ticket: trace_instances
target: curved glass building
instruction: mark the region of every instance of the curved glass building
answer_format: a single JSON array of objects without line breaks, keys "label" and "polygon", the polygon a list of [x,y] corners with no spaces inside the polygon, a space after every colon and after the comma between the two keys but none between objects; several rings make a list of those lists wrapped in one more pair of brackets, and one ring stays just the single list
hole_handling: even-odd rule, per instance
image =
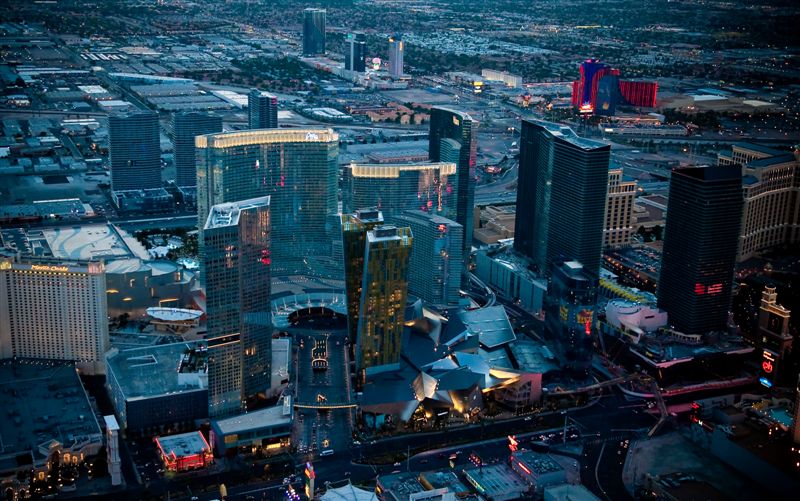
[{"label": "curved glass building", "polygon": [[[331,257],[336,249],[341,254],[341,232],[337,218],[338,135],[330,129],[261,129],[200,136],[196,137],[198,194],[198,226],[201,230],[213,205],[269,195],[272,244],[272,275],[277,276],[297,274],[341,278],[342,264]],[[200,243],[201,256],[203,251],[203,239],[201,234]]]},{"label": "curved glass building", "polygon": [[415,164],[360,164],[352,163],[344,168],[343,213],[354,213],[359,209],[376,208],[386,215],[406,210],[421,210],[444,216],[454,217],[455,205],[455,191],[451,180],[456,172],[456,164],[452,162],[436,162]]}]

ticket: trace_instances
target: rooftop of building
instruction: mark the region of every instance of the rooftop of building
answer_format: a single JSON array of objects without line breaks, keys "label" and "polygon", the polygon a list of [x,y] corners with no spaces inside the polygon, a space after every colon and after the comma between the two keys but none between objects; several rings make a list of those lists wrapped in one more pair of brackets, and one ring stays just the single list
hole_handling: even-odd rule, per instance
[{"label": "rooftop of building", "polygon": [[291,424],[292,420],[292,401],[291,397],[286,397],[277,405],[228,418],[215,420],[215,426],[222,434],[236,434],[266,427],[282,426]]},{"label": "rooftop of building", "polygon": [[[500,264],[517,273],[522,274],[531,280],[540,281],[546,289],[546,280],[529,269],[531,263],[529,259],[515,252],[509,244],[503,243],[498,243],[492,245],[485,250],[486,255]],[[479,253],[485,251],[480,249]]]},{"label": "rooftop of building", "polygon": [[722,165],[720,166],[694,166],[680,167],[673,169],[672,176],[683,176],[692,178],[701,181],[730,181],[735,180],[739,181],[741,178],[741,170],[739,166],[733,165]]},{"label": "rooftop of building", "polygon": [[91,224],[37,229],[11,228],[0,230],[0,239],[5,249],[20,253],[24,256],[49,257],[73,261],[86,261],[100,259],[106,260],[133,257],[133,252],[112,224]]},{"label": "rooftop of building", "polygon": [[495,464],[493,465],[487,465],[480,468],[476,467],[465,469],[464,472],[468,479],[475,484],[479,491],[486,496],[494,497],[502,494],[516,491],[520,493],[527,490],[527,485],[507,464]]},{"label": "rooftop of building", "polygon": [[752,168],[763,168],[786,163],[792,163],[798,161],[794,154],[788,153],[783,153],[779,152],[779,154],[771,157],[751,160],[747,163],[747,167]]},{"label": "rooftop of building", "polygon": [[382,496],[388,501],[408,501],[411,495],[426,490],[421,484],[419,480],[419,474],[415,472],[402,472],[378,476],[377,480]]},{"label": "rooftop of building", "polygon": [[531,340],[523,339],[509,345],[510,350],[515,359],[520,370],[542,374],[552,371],[559,370],[560,366],[556,357],[545,344]]},{"label": "rooftop of building", "polygon": [[458,315],[462,321],[470,332],[479,336],[481,345],[491,349],[515,341],[516,337],[504,307],[500,306],[492,306],[487,308],[483,308],[462,312]]},{"label": "rooftop of building", "polygon": [[513,458],[519,462],[524,463],[527,468],[535,475],[543,475],[560,471],[564,469],[561,465],[551,458],[549,455],[531,451],[520,451],[513,453]]},{"label": "rooftop of building", "polygon": [[454,226],[461,226],[460,224],[452,220],[438,214],[417,209],[409,210],[404,211],[399,215],[394,216],[395,220],[399,217],[401,218],[404,216],[417,218],[421,218],[437,225]]},{"label": "rooftop of building", "polygon": [[748,150],[772,156],[782,155],[787,152],[769,147],[765,145],[753,143],[743,142],[733,143],[733,148],[736,148],[744,150]]},{"label": "rooftop of building", "polygon": [[673,330],[659,330],[641,337],[638,344],[630,344],[630,350],[648,363],[661,367],[665,367],[699,358],[720,355],[747,354],[755,349],[739,336],[719,332],[715,332],[703,335],[687,335]]},{"label": "rooftop of building", "polygon": [[367,242],[369,243],[395,241],[400,241],[406,243],[410,246],[411,244],[409,240],[412,236],[409,228],[401,228],[391,225],[384,225],[375,228],[372,230],[367,232]]},{"label": "rooftop of building", "polygon": [[360,209],[356,211],[355,216],[361,223],[384,223],[383,215],[381,211],[374,208],[369,209]]},{"label": "rooftop of building", "polygon": [[472,117],[466,111],[460,110],[455,109],[447,106],[435,106],[431,109],[436,110],[438,109],[446,111],[453,114],[457,116],[463,120],[472,121]]},{"label": "rooftop of building", "polygon": [[150,307],[146,309],[147,314],[156,320],[168,322],[181,322],[197,320],[203,315],[203,312],[199,310],[181,308],[159,307]]},{"label": "rooftop of building", "polygon": [[200,431],[195,431],[186,433],[174,435],[158,437],[155,438],[157,444],[165,456],[177,457],[179,458],[203,453],[205,451],[210,451],[210,446]]},{"label": "rooftop of building", "polygon": [[174,261],[163,260],[145,261],[138,258],[128,258],[126,259],[118,259],[108,262],[105,267],[107,274],[124,274],[138,272],[145,272],[149,271],[155,276],[169,273],[173,273],[181,269]]},{"label": "rooftop of building", "polygon": [[184,382],[179,380],[179,365],[186,355],[205,346],[203,342],[196,341],[144,347],[125,350],[108,356],[107,361],[109,377],[114,377],[126,400],[141,399],[190,391],[196,391],[202,389],[199,382]]},{"label": "rooftop of building", "polygon": [[327,488],[324,494],[320,497],[321,501],[377,501],[378,497],[374,491],[362,489],[354,486],[349,482],[341,487]]},{"label": "rooftop of building", "polygon": [[250,95],[267,98],[277,98],[277,96],[267,91],[257,89],[253,89],[250,91]]},{"label": "rooftop of building", "polygon": [[419,477],[420,481],[423,485],[428,486],[433,489],[447,488],[449,491],[457,494],[469,492],[469,488],[463,484],[455,472],[450,469],[429,471],[420,473]]},{"label": "rooftop of building", "polygon": [[599,141],[583,138],[579,136],[569,127],[554,123],[540,120],[530,119],[532,120],[524,120],[544,128],[554,136],[567,142],[577,147],[587,151],[611,147],[607,144]]},{"label": "rooftop of building", "polygon": [[24,457],[32,452],[38,461],[46,456],[51,442],[56,441],[68,447],[86,440],[98,440],[101,430],[89,400],[74,366],[41,360],[2,360],[0,364],[0,407],[2,414],[0,421],[0,470],[13,469],[22,465],[17,461],[27,461]]},{"label": "rooftop of building", "polygon": [[446,162],[406,163],[386,163],[372,164],[351,162],[349,168],[352,176],[362,178],[398,178],[401,172],[432,171],[438,171],[440,175],[451,175],[456,173],[456,164]]},{"label": "rooftop of building", "polygon": [[241,212],[249,209],[268,208],[270,203],[270,196],[264,196],[262,197],[254,198],[240,201],[218,204],[211,207],[207,221],[204,230],[219,228],[238,226]]},{"label": "rooftop of building", "polygon": [[248,146],[263,144],[290,143],[338,143],[339,134],[328,128],[300,128],[298,129],[258,129],[219,133],[197,136],[195,143],[196,148],[224,148]]}]

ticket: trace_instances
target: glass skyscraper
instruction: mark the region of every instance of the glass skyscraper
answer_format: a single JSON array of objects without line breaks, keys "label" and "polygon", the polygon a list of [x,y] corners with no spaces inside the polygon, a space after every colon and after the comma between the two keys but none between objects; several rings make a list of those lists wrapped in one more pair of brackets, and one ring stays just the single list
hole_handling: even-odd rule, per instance
[{"label": "glass skyscraper", "polygon": [[592,336],[596,298],[596,278],[586,273],[581,263],[574,261],[560,263],[553,263],[549,288],[545,303],[546,315],[545,319],[546,333],[552,341],[562,365],[569,370],[585,374],[590,368],[594,349]]},{"label": "glass skyscraper", "polygon": [[[295,274],[342,278],[341,261],[332,259],[334,249],[341,244],[341,231],[337,223],[338,135],[329,129],[263,129],[199,136],[196,141],[198,152],[198,211],[200,228],[204,225],[212,205],[269,195],[271,199],[272,276]],[[202,255],[204,243],[201,234],[200,249]]]},{"label": "glass skyscraper", "polygon": [[398,35],[390,36],[389,41],[389,72],[392,77],[397,78],[401,77],[403,75],[404,67],[404,43],[402,39],[402,35]]},{"label": "glass skyscraper", "polygon": [[197,182],[195,140],[195,136],[220,132],[222,131],[222,120],[220,116],[197,112],[181,112],[173,115],[174,151],[174,162],[176,170],[176,184],[181,187],[196,186]]},{"label": "glass skyscraper", "polygon": [[473,218],[477,148],[476,131],[478,123],[467,113],[441,107],[435,107],[431,109],[429,140],[429,157],[432,162],[455,162],[457,166],[457,171],[454,184],[454,195],[456,202],[455,214],[452,218],[464,228],[464,259],[468,258],[471,248],[473,228]]},{"label": "glass skyscraper", "polygon": [[346,41],[345,66],[346,70],[363,73],[366,68],[365,60],[367,48],[366,47],[366,35],[362,33],[352,33],[347,35]]},{"label": "glass skyscraper", "polygon": [[460,302],[460,288],[463,260],[461,243],[463,239],[463,227],[454,221],[434,214],[418,210],[411,210],[387,217],[387,222],[400,227],[410,227],[414,238],[409,261],[408,284],[409,293],[421,299],[426,303],[442,308],[457,307]]},{"label": "glass skyscraper", "polygon": [[[203,230],[205,248],[203,258],[206,277],[206,295],[209,348],[218,366],[210,370],[210,405],[213,415],[225,414],[235,410],[240,404],[266,393],[270,386],[271,340],[271,304],[270,197],[261,197],[237,202],[219,204],[212,207]],[[233,380],[239,377],[241,396],[234,401],[232,397]]]},{"label": "glass skyscraper", "polygon": [[603,240],[604,220],[610,153],[610,146],[597,141],[580,138],[568,127],[542,121],[522,120],[514,246],[515,250],[530,258],[540,274],[548,274],[555,259],[580,261],[586,272],[597,279],[599,274]]},{"label": "glass skyscraper", "polygon": [[411,229],[385,225],[367,232],[364,259],[364,268],[360,303],[356,358],[356,367],[362,377],[376,370],[399,367],[408,284],[408,268],[412,239]]},{"label": "glass skyscraper", "polygon": [[326,10],[317,8],[305,8],[303,14],[303,55],[309,56],[324,55],[326,51]]},{"label": "glass skyscraper", "polygon": [[348,312],[348,328],[351,343],[355,343],[357,339],[358,319],[362,288],[364,256],[366,247],[366,236],[367,232],[383,224],[383,217],[380,211],[372,209],[358,211],[354,214],[343,214],[341,218],[344,259],[345,282]]},{"label": "glass skyscraper", "polygon": [[160,127],[157,113],[152,111],[138,111],[126,114],[118,114],[109,116],[109,152],[112,189],[116,191],[148,189],[158,188],[162,187],[161,172]]},{"label": "glass skyscraper", "polygon": [[726,329],[732,294],[733,277],[744,201],[740,165],[680,168],[673,170],[670,182],[668,208],[658,289],[658,306],[668,312],[670,324],[680,331],[689,334],[703,334]]},{"label": "glass skyscraper", "polygon": [[359,209],[374,207],[382,211],[385,215],[401,211],[418,209],[446,216],[454,217],[456,200],[452,183],[456,169],[455,163],[438,163],[404,164],[352,164],[344,167],[343,212],[351,213]]},{"label": "glass skyscraper", "polygon": [[253,129],[278,128],[278,101],[277,96],[265,91],[261,91],[257,89],[252,89],[248,95],[248,110],[249,128]]}]

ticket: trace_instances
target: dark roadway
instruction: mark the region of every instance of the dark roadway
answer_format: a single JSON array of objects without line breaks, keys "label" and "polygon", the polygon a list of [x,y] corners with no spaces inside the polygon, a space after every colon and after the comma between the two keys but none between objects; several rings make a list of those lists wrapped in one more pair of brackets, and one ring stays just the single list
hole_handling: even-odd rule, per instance
[{"label": "dark roadway", "polygon": [[[655,418],[629,406],[616,389],[590,406],[562,414],[558,411],[542,416],[521,417],[501,422],[494,422],[446,431],[414,434],[388,438],[374,443],[355,446],[350,450],[340,449],[331,456],[319,458],[314,461],[318,487],[324,487],[326,482],[336,483],[349,478],[355,483],[372,481],[378,475],[400,470],[421,471],[448,467],[448,454],[462,450],[455,468],[466,466],[467,458],[471,452],[476,452],[486,461],[503,461],[508,457],[507,435],[516,434],[524,448],[532,435],[560,432],[567,416],[570,426],[575,426],[581,433],[581,439],[573,444],[584,444],[583,456],[572,453],[558,453],[579,459],[581,479],[585,486],[602,499],[632,499],[622,484],[622,470],[627,452],[624,440],[640,435],[655,423]],[[281,478],[270,481],[234,486],[228,483],[228,499],[235,500],[252,496],[256,499],[277,499],[282,495]],[[400,464],[369,464],[372,457],[389,458],[393,453]],[[219,498],[218,492],[197,493],[201,501]],[[408,464],[404,459],[409,448],[413,456]],[[297,466],[302,466],[303,456],[297,456]],[[301,489],[301,484],[295,484],[295,489]]]}]

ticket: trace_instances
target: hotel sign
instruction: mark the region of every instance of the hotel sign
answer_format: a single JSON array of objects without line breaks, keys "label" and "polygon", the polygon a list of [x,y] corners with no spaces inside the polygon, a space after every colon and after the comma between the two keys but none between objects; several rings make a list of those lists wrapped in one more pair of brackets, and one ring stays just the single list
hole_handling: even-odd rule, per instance
[{"label": "hotel sign", "polygon": [[61,272],[68,272],[69,268],[67,266],[45,265],[34,265],[29,266],[32,271],[40,271]]}]

